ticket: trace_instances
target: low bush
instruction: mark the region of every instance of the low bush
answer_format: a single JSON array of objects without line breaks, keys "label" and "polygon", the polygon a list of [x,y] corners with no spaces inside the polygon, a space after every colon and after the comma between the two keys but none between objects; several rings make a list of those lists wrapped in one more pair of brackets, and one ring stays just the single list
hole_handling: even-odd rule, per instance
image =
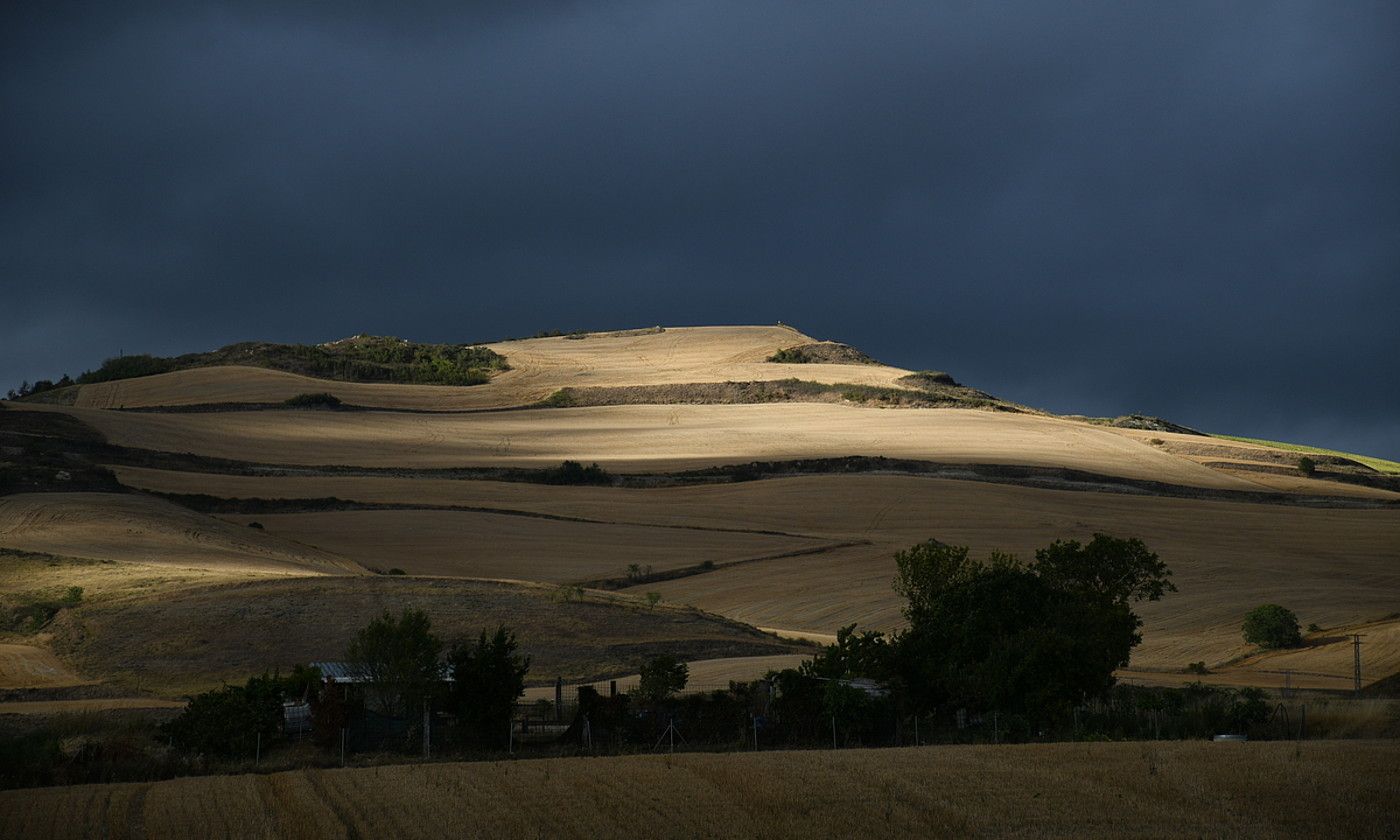
[{"label": "low bush", "polygon": [[613,477],[596,463],[586,467],[576,461],[566,460],[558,468],[542,471],[539,477],[541,483],[556,485],[612,485]]},{"label": "low bush", "polygon": [[576,402],[576,397],[570,388],[562,388],[551,393],[548,397],[541,401],[540,405],[544,407],[560,408],[573,406]]},{"label": "low bush", "polygon": [[309,408],[338,408],[343,405],[342,401],[332,394],[323,392],[303,393],[285,400],[283,404],[290,407]]}]

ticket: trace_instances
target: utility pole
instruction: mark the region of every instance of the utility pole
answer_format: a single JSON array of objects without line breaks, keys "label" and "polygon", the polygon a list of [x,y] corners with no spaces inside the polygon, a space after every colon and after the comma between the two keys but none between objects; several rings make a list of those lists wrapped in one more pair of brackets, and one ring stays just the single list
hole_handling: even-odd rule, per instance
[{"label": "utility pole", "polygon": [[1362,685],[1361,634],[1353,634],[1354,662],[1354,692],[1359,695]]}]

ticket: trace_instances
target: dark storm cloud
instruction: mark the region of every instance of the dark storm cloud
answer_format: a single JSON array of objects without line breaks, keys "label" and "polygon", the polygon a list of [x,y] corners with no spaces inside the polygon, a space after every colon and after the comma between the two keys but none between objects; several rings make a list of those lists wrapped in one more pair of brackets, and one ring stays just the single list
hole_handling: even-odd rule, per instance
[{"label": "dark storm cloud", "polygon": [[1,14],[0,245],[5,331],[0,339],[0,382],[75,372],[117,351],[181,352],[249,338],[315,341],[357,332],[386,332],[427,340],[479,340],[557,328],[784,321],[906,366],[943,368],[998,395],[1060,411],[1157,413],[1189,425],[1400,455],[1400,108],[1400,15],[1391,3],[1151,4],[826,4],[514,3],[414,5],[412,14],[369,5],[265,3],[82,7],[10,3]]}]

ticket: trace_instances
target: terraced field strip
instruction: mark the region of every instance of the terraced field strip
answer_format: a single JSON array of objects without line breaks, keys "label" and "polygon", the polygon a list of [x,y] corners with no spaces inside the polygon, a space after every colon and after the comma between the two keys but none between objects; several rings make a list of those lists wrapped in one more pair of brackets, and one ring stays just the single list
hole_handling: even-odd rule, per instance
[{"label": "terraced field strip", "polygon": [[1139,742],[674,755],[417,765],[181,779],[149,785],[87,786],[0,792],[0,835],[16,838],[123,837],[546,837],[971,837],[1389,837],[1400,833],[1400,741],[1333,741],[1294,743]]},{"label": "terraced field strip", "polygon": [[363,574],[363,569],[341,557],[303,545],[287,542],[254,529],[240,527],[149,496],[120,493],[31,493],[0,497],[0,547],[95,559],[184,568],[198,568],[245,574]]},{"label": "terraced field strip", "polygon": [[1106,429],[1055,418],[954,409],[900,410],[806,403],[747,405],[632,405],[460,415],[434,415],[391,413],[253,411],[209,414],[155,414],[65,409],[102,432],[115,445],[275,464],[414,468],[551,466],[567,459],[599,463],[613,471],[662,472],[747,462],[866,455],[956,463],[1068,468],[1109,476],[1213,489],[1261,491],[1262,485],[1219,472]]},{"label": "terraced field strip", "polygon": [[241,524],[258,521],[272,534],[329,551],[362,564],[385,569],[399,567],[411,574],[444,575],[563,582],[627,576],[629,564],[663,571],[705,563],[732,563],[821,547],[817,540],[764,534],[530,518],[493,513],[431,510],[371,510],[225,517]]}]

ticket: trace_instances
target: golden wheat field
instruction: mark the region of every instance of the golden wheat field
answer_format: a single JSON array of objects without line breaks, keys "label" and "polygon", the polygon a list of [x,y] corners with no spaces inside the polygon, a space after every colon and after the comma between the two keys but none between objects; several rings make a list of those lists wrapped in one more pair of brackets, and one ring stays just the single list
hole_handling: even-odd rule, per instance
[{"label": "golden wheat field", "polygon": [[614,471],[656,472],[754,461],[870,455],[969,464],[979,463],[1072,468],[1112,476],[1206,488],[1261,491],[1259,484],[1206,467],[1107,429],[1056,418],[960,409],[887,409],[835,404],[800,403],[739,405],[628,405],[468,414],[254,411],[177,414],[118,412],[63,408],[119,445],[278,464],[427,468],[474,466],[537,467],[569,459],[599,463]]},{"label": "golden wheat field", "polygon": [[901,749],[643,756],[395,766],[181,779],[162,782],[0,792],[0,834],[17,840],[77,837],[332,838],[543,837],[774,838],[803,837],[1154,837],[1387,838],[1400,833],[1400,743],[1390,741],[1227,744],[1168,742],[905,748]]}]

